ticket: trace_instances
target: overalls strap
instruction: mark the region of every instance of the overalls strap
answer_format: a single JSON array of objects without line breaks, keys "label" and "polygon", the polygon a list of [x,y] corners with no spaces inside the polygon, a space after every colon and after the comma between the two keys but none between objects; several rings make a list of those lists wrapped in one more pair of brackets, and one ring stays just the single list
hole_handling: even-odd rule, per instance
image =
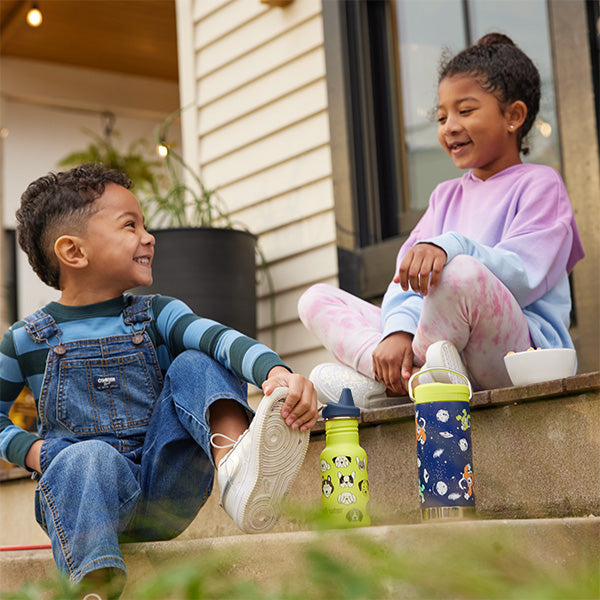
[{"label": "overalls strap", "polygon": [[[135,345],[142,343],[146,325],[152,321],[151,307],[152,295],[144,295],[140,296],[132,295],[126,295],[126,305],[123,311],[123,319],[125,324],[130,326],[132,334],[132,340]],[[141,323],[141,327],[136,330],[135,325]]]},{"label": "overalls strap", "polygon": [[123,312],[124,323],[131,326],[138,323],[147,323],[152,321],[151,309],[152,295],[136,295],[128,294],[126,297],[126,305]]},{"label": "overalls strap", "polygon": [[40,309],[23,319],[25,323],[24,327],[27,332],[34,342],[39,343],[49,340],[53,337],[62,335],[62,332],[52,316]]}]

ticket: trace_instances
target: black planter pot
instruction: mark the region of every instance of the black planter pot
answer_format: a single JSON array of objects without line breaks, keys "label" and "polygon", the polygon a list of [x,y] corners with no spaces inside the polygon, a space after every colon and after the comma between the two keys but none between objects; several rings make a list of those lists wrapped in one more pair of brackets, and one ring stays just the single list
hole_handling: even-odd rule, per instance
[{"label": "black planter pot", "polygon": [[136,288],[135,293],[158,293],[175,297],[185,302],[197,315],[209,318],[231,327],[251,337],[256,337],[256,237],[251,233],[234,229],[207,228],[201,227],[157,230],[152,232],[156,239],[155,253],[153,263],[153,283],[150,287]]}]

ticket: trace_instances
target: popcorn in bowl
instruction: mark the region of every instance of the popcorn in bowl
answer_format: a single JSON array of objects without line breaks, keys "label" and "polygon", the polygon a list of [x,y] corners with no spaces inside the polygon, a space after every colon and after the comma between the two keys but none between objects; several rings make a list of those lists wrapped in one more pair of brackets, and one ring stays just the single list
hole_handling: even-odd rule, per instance
[{"label": "popcorn in bowl", "polygon": [[575,350],[567,348],[537,349],[531,347],[527,350],[519,352],[508,352],[504,357],[504,362],[508,373],[513,385],[518,386],[526,385],[564,378],[575,374],[577,362]]}]

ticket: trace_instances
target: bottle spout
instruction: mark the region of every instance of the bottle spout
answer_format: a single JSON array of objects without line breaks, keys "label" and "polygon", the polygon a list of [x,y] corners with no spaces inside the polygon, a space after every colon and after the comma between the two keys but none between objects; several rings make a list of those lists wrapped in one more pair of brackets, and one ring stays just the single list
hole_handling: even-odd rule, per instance
[{"label": "bottle spout", "polygon": [[322,415],[324,419],[340,417],[350,417],[355,418],[360,416],[360,409],[355,406],[352,393],[349,388],[344,388],[342,391],[338,402],[329,402],[323,410]]}]

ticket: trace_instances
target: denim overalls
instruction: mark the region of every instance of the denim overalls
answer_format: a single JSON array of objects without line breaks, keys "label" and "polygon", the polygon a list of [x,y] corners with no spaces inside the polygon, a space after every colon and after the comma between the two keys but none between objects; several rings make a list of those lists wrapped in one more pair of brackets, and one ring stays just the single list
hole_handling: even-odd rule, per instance
[{"label": "denim overalls", "polygon": [[224,398],[236,399],[251,413],[246,401],[246,384],[220,364],[198,350],[187,350],[175,358],[163,379],[154,347],[145,327],[152,321],[151,296],[127,296],[127,304],[122,314],[124,325],[123,334],[89,340],[65,341],[53,317],[40,310],[25,319],[25,328],[34,342],[50,346],[39,401],[40,437],[44,438],[40,458],[42,473],[36,491],[36,519],[49,535],[56,564],[76,582],[88,572],[107,566],[126,570],[118,542],[169,539],[181,533],[194,517],[212,491],[214,468],[210,447],[207,410],[214,401]]}]

